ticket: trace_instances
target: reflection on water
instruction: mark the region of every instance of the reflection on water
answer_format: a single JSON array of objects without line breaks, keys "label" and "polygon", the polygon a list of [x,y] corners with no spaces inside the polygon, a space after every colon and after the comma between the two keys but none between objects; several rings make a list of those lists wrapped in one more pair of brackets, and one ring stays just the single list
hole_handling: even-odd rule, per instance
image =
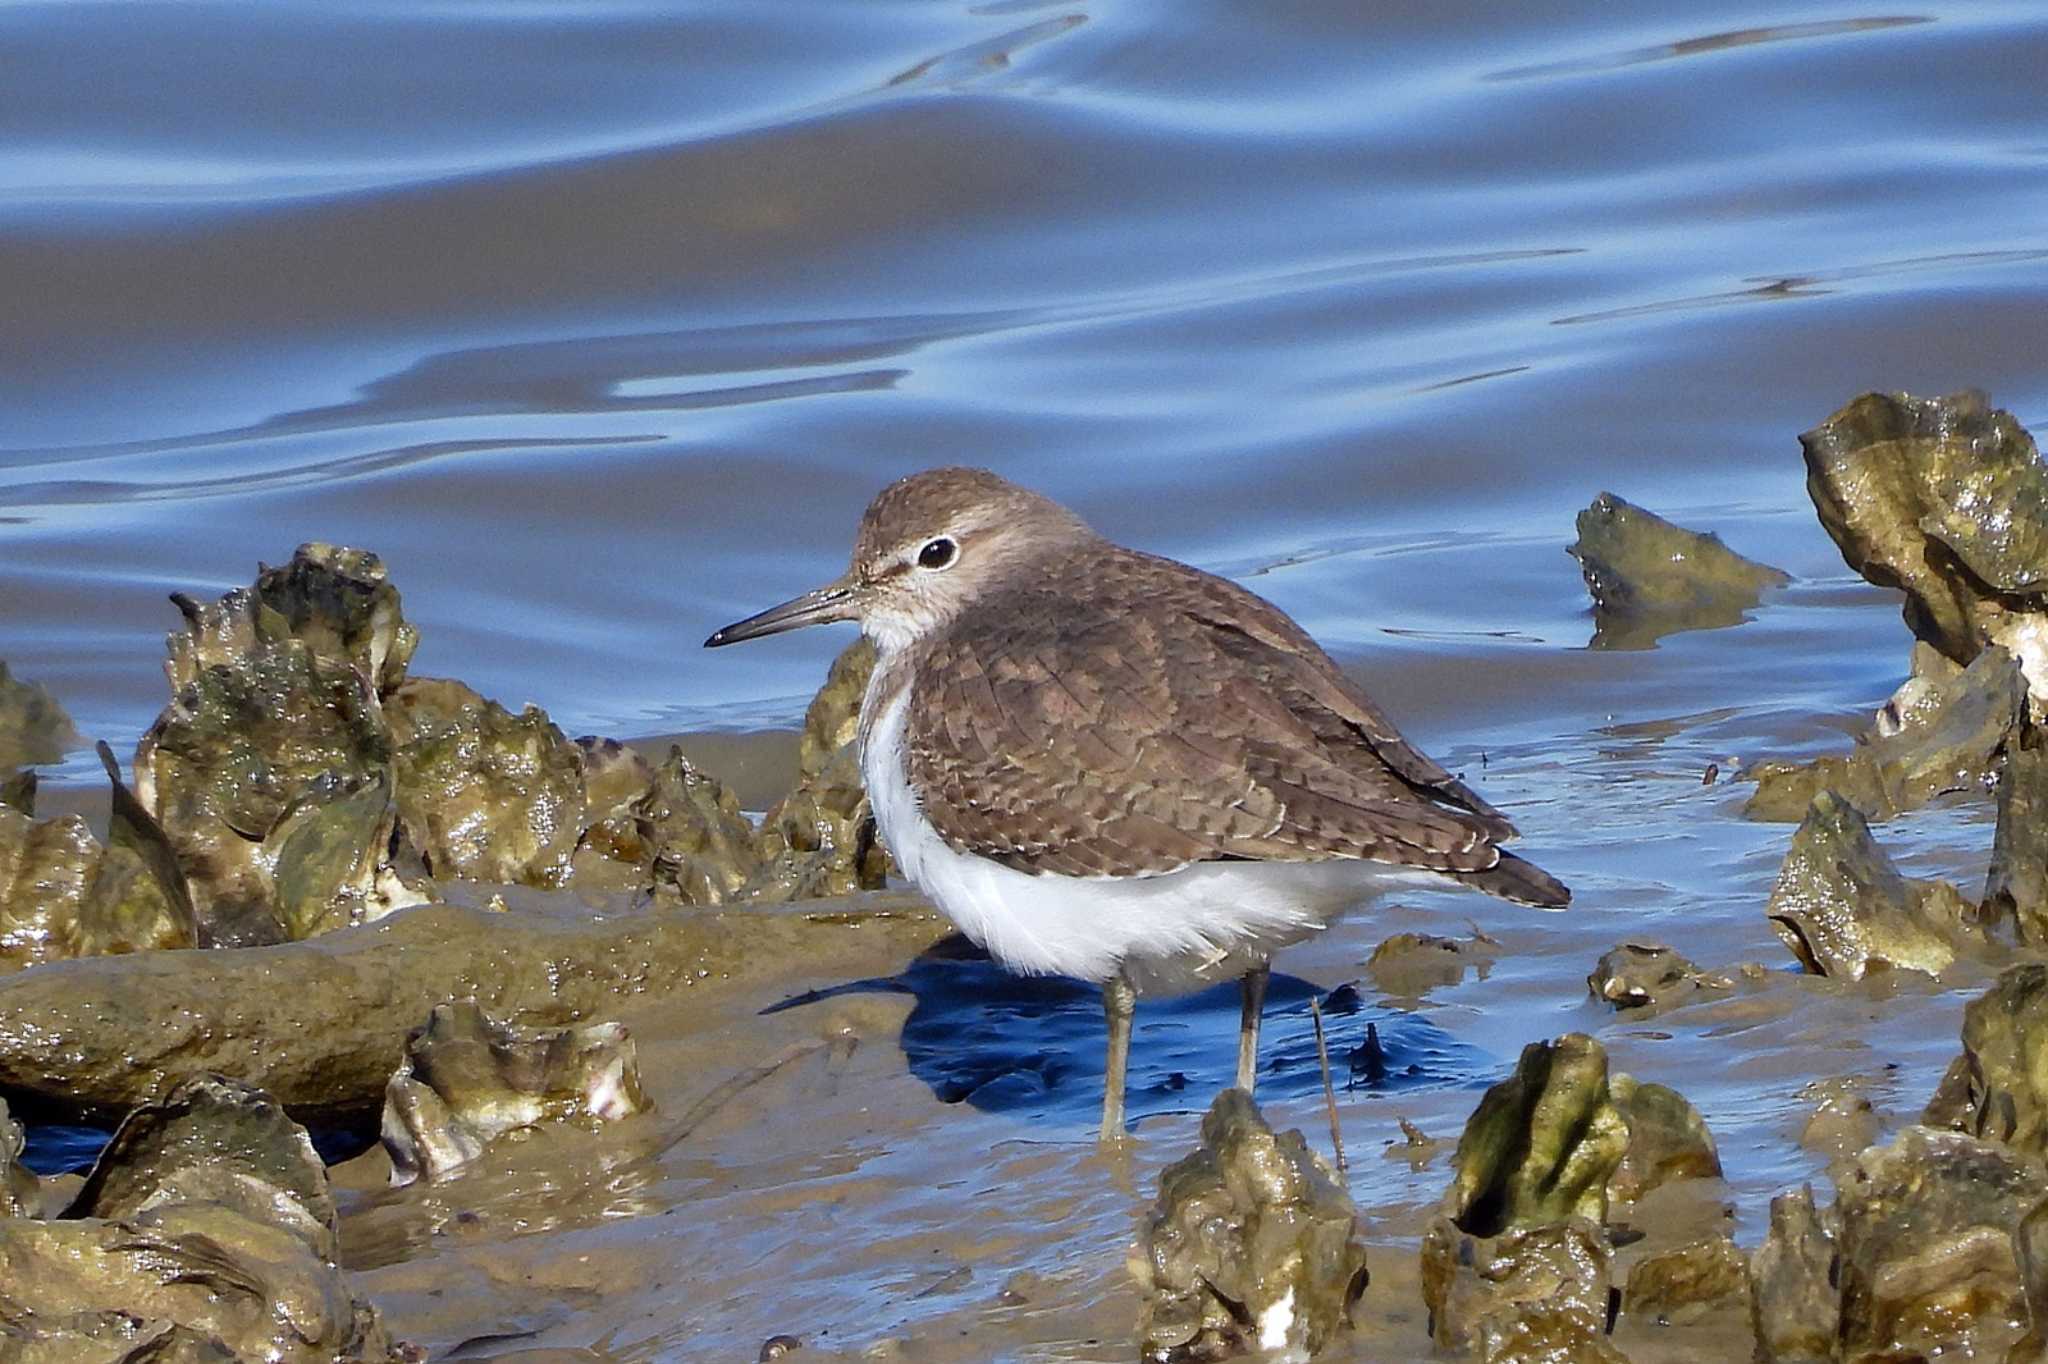
[{"label": "reflection on water", "polygon": [[95,1128],[57,1125],[32,1125],[27,1129],[27,1141],[22,1160],[29,1169],[40,1175],[52,1175],[89,1169],[111,1134]]},{"label": "reflection on water", "polygon": [[[973,949],[929,952],[886,986],[911,993],[917,1001],[902,1030],[902,1046],[911,1070],[939,1099],[1085,1133],[1100,1120],[1106,1031],[1098,989],[1060,977],[1021,977],[1008,974]],[[1239,986],[1227,982],[1194,994],[1140,1001],[1133,1026],[1127,1107],[1133,1122],[1164,1113],[1199,1114],[1219,1090],[1234,1082],[1239,1021]],[[1496,1060],[1456,1041],[1419,1014],[1365,1006],[1355,986],[1343,986],[1323,1000],[1334,1082],[1347,1091],[1384,1096],[1412,1088],[1470,1085],[1491,1074]],[[1267,1104],[1319,1097],[1323,1089],[1308,1002],[1324,995],[1314,984],[1284,972],[1271,977],[1261,1040],[1259,1098]]]}]

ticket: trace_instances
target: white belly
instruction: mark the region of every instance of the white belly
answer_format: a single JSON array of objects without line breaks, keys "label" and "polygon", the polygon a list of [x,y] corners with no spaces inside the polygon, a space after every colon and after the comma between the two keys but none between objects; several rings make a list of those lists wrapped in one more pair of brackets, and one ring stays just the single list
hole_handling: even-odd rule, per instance
[{"label": "white belly", "polygon": [[1309,936],[1346,911],[1392,885],[1443,884],[1435,874],[1366,861],[1339,859],[1311,862],[1213,862],[1144,878],[1089,878],[1027,873],[951,849],[929,824],[905,778],[904,743],[908,688],[877,717],[862,752],[862,772],[881,836],[904,873],[969,937],[1009,969],[1028,974],[1059,974],[1099,983],[1123,969],[1142,991],[1188,989],[1239,974],[1274,951]]}]

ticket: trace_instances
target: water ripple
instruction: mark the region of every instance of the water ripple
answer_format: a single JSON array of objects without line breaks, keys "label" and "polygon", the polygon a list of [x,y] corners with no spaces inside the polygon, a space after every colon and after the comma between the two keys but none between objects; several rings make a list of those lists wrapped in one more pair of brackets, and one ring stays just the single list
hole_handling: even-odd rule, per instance
[{"label": "water ripple", "polygon": [[1554,318],[1554,325],[1576,325],[1755,302],[1772,302],[1819,297],[1840,291],[1839,286],[1865,280],[1922,274],[1944,270],[2033,263],[2048,260],[2048,247],[1950,253],[1746,281],[1746,287]]},{"label": "water ripple", "polygon": [[1933,16],[1886,16],[1753,27],[1714,33],[1700,37],[1551,62],[1520,66],[1487,74],[1484,78],[1491,81],[1510,81],[1597,73],[1686,57],[1712,54],[1766,44],[1864,33],[1933,22]]}]

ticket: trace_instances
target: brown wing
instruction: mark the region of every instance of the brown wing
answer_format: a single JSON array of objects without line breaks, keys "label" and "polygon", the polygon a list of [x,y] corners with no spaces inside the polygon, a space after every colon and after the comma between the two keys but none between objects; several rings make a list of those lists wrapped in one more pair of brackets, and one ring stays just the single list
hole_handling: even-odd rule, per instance
[{"label": "brown wing", "polygon": [[949,845],[1025,871],[1087,876],[1156,874],[1212,859],[1305,860],[1365,858],[1456,874],[1491,873],[1503,862],[1496,844],[1514,831],[1501,815],[1401,738],[1381,712],[1278,610],[1227,582],[1151,556],[1109,549],[974,612],[982,627],[955,628],[932,639],[918,672],[906,746],[910,778],[923,793],[926,816]]},{"label": "brown wing", "polygon": [[[1322,649],[1293,620],[1267,602],[1230,581],[1190,570],[1184,580],[1177,576],[1170,598],[1176,608],[1217,634],[1225,649],[1279,688],[1290,711],[1314,728],[1320,740],[1338,761],[1360,745],[1419,796],[1458,807],[1478,817],[1494,842],[1513,839],[1518,832],[1506,817],[1432,759],[1410,744],[1365,692],[1342,673]],[[1155,563],[1183,567],[1155,558]]]}]

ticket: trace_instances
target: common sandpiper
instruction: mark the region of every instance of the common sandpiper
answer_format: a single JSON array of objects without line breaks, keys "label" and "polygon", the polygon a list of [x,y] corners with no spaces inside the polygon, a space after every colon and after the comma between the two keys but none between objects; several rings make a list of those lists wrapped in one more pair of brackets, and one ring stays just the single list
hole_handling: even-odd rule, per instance
[{"label": "common sandpiper", "polygon": [[849,570],[830,583],[715,632],[708,648],[824,622],[857,621],[878,652],[859,718],[861,768],[880,836],[903,872],[967,935],[1011,971],[1069,976],[1101,985],[1109,1033],[1101,1138],[1123,1136],[1127,1056],[1136,997],[1238,977],[1243,998],[1236,1084],[1254,1090],[1260,1018],[1272,955],[1396,885],[1448,881],[1538,908],[1563,909],[1571,895],[1555,877],[1502,848],[1515,826],[1462,781],[1409,743],[1361,688],[1284,612],[1235,583],[1179,562],[1112,544],[1060,504],[979,468],[941,468],[906,477],[880,492],[862,517]]}]

